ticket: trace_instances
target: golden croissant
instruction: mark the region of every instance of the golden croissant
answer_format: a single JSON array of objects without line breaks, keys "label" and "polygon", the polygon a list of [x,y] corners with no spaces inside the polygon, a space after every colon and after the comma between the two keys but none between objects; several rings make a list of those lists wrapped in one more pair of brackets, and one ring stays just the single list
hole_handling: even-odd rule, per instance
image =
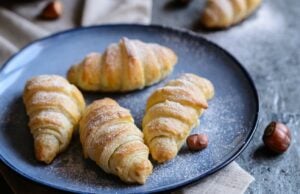
[{"label": "golden croissant", "polygon": [[192,129],[193,128],[198,125],[198,118],[202,113],[204,109],[208,108],[207,100],[211,99],[214,95],[214,88],[211,82],[204,78],[191,74],[184,74],[179,79],[169,81],[165,86],[154,91],[147,101],[146,110],[142,125],[145,141],[149,148],[152,158],[160,163],[170,160],[176,156],[182,145]]},{"label": "golden croissant", "polygon": [[261,3],[261,0],[208,0],[202,16],[201,21],[204,26],[208,28],[225,28],[237,23],[241,21],[251,14]]},{"label": "golden croissant", "polygon": [[154,43],[145,43],[138,40],[131,40],[123,37],[118,44],[114,43],[109,45],[104,54],[92,53],[86,56],[84,60],[80,63],[71,67],[67,74],[67,77],[70,82],[76,85],[83,90],[90,91],[115,92],[120,91],[122,92],[127,91],[131,91],[136,89],[140,89],[158,82],[166,77],[173,69],[173,67],[177,61],[177,56],[171,49]]},{"label": "golden croissant", "polygon": [[152,165],[148,158],[149,150],[143,141],[143,134],[135,125],[132,116],[128,110],[119,106],[117,102],[109,98],[95,101],[90,105],[87,108],[80,122],[80,139],[83,148],[84,156],[93,160],[106,172],[119,176],[121,180],[130,183],[136,183],[144,184],[147,178],[152,172]]},{"label": "golden croissant", "polygon": [[25,87],[23,95],[23,99],[26,109],[26,111],[30,119],[29,126],[34,139],[34,143],[35,153],[37,160],[47,163],[51,163],[57,154],[65,150],[70,143],[73,132],[77,125],[85,107],[85,103],[82,94],[75,86],[70,84],[62,77],[54,75],[41,75],[28,80]]}]

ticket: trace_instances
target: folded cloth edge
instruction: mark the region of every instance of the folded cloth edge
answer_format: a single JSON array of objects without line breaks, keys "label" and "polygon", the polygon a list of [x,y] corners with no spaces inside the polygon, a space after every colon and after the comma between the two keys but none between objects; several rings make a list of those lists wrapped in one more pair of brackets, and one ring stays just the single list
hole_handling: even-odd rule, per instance
[{"label": "folded cloth edge", "polygon": [[221,194],[225,193],[236,194],[240,194],[245,192],[249,186],[255,179],[255,178],[242,168],[236,162],[232,162],[227,166],[223,169],[222,169],[198,182],[194,183],[172,193],[173,194],[199,194],[197,193],[206,194]]},{"label": "folded cloth edge", "polygon": [[85,0],[84,9],[83,11],[81,25],[85,26],[97,24],[120,23],[133,23],[146,24],[150,24],[151,20],[152,6],[152,0],[121,0],[123,1],[117,0],[109,0],[111,1],[103,0]]}]

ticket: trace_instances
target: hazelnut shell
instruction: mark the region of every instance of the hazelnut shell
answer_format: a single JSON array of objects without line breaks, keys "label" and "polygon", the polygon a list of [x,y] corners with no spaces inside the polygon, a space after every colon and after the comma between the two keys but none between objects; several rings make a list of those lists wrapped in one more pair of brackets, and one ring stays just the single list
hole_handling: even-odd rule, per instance
[{"label": "hazelnut shell", "polygon": [[198,151],[203,149],[207,147],[208,143],[208,139],[207,135],[203,134],[193,134],[188,137],[186,141],[189,149],[193,151]]},{"label": "hazelnut shell", "polygon": [[273,151],[274,152],[278,153],[282,153],[286,151],[290,145],[291,141],[291,136],[290,129],[285,125],[279,122],[272,121],[266,128],[263,137],[263,141],[266,147]]},{"label": "hazelnut shell", "polygon": [[61,16],[63,10],[63,6],[61,2],[58,0],[54,0],[47,4],[47,5],[43,10],[41,13],[41,17],[44,19],[52,20],[57,19]]}]

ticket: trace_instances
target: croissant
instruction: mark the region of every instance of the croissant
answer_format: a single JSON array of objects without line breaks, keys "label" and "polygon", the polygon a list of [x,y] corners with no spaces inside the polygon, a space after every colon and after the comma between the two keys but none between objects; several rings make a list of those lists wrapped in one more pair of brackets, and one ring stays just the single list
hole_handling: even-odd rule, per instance
[{"label": "croissant", "polygon": [[145,141],[149,148],[153,159],[160,163],[170,160],[176,156],[182,145],[192,129],[193,128],[198,125],[198,118],[202,113],[204,109],[208,108],[207,100],[211,99],[214,95],[214,88],[211,82],[205,78],[199,77],[193,74],[183,74],[180,78],[168,82],[165,86],[154,91],[147,101],[146,110],[142,124]]},{"label": "croissant", "polygon": [[261,3],[261,0],[208,0],[202,16],[201,21],[204,26],[208,28],[225,28],[237,23],[241,21],[251,14]]},{"label": "croissant", "polygon": [[138,40],[131,40],[123,37],[118,44],[113,43],[109,45],[104,54],[92,53],[86,56],[84,60],[80,63],[71,67],[67,73],[67,77],[70,82],[76,85],[83,90],[90,91],[115,92],[120,91],[122,92],[127,91],[131,91],[136,89],[140,89],[158,82],[167,76],[172,71],[173,67],[177,61],[177,55],[170,49],[160,45],[152,43],[144,43]]},{"label": "croissant", "polygon": [[130,183],[136,183],[144,184],[147,178],[152,172],[152,163],[148,160],[149,150],[143,141],[143,134],[135,125],[132,116],[128,110],[119,106],[115,101],[109,98],[95,101],[90,105],[87,108],[80,123],[80,139],[82,144],[84,155],[87,158],[88,157],[96,162],[106,173],[110,173],[119,176],[121,180]]},{"label": "croissant", "polygon": [[29,126],[34,139],[35,157],[36,155],[37,160],[44,162],[48,164],[51,163],[57,154],[65,150],[71,141],[72,134],[77,125],[85,107],[85,103],[81,92],[74,86],[70,84],[62,77],[55,75],[41,75],[28,80],[24,88],[23,99],[26,109],[26,111],[30,119]]}]

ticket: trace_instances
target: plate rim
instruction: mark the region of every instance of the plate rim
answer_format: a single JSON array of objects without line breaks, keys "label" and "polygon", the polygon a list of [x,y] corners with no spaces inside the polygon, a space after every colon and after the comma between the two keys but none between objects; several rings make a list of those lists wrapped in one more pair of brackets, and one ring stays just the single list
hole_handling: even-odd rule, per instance
[{"label": "plate rim", "polygon": [[[179,33],[187,36],[191,36],[196,39],[200,39],[218,49],[225,54],[232,60],[237,64],[237,66],[242,72],[249,83],[255,98],[254,100],[256,105],[255,104],[256,113],[254,117],[255,121],[252,126],[252,128],[241,147],[234,152],[231,157],[227,158],[225,161],[213,168],[204,173],[189,180],[179,182],[169,185],[143,192],[144,193],[155,193],[165,191],[171,191],[176,189],[181,188],[187,185],[195,183],[227,166],[227,165],[233,161],[244,151],[251,141],[255,132],[256,132],[259,120],[260,109],[259,102],[259,96],[254,82],[251,76],[244,66],[228,51],[221,46],[206,38],[195,32],[191,31],[187,29],[179,28],[163,25],[159,25],[153,24],[149,25],[137,24],[107,24],[103,25],[95,25],[84,27],[79,27],[57,32],[53,34],[35,40],[27,44],[14,54],[6,60],[0,68],[0,74],[8,64],[16,57],[22,53],[22,52],[30,47],[43,41],[46,41],[54,37],[78,31],[86,30],[96,28],[124,27],[129,27],[146,28],[167,31],[175,33]],[[63,191],[73,192],[78,193],[84,192],[70,187],[65,187],[42,180],[35,177],[27,174],[18,169],[15,165],[5,159],[0,151],[0,159],[4,164],[24,178],[39,184]]]}]

